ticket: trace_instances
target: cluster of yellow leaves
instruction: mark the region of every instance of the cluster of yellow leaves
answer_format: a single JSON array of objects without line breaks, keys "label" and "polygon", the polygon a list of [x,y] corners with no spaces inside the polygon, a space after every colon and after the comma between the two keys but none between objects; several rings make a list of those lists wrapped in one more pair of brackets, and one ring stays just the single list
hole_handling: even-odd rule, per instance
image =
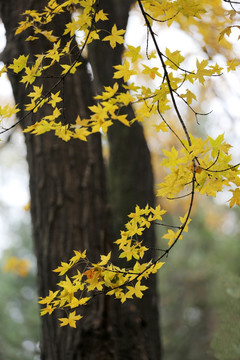
[{"label": "cluster of yellow leaves", "polygon": [[142,244],[143,240],[139,241],[138,238],[142,236],[144,231],[149,228],[152,222],[160,221],[165,211],[158,206],[155,209],[147,205],[143,210],[137,206],[135,212],[129,215],[131,220],[126,224],[126,230],[121,232],[121,237],[116,242],[118,245],[120,253],[120,258],[126,258],[126,262],[133,259],[138,260],[129,268],[121,268],[111,263],[111,252],[106,255],[101,255],[99,263],[91,263],[87,257],[86,252],[74,251],[74,256],[67,262],[62,262],[60,266],[54,270],[59,276],[63,276],[71,269],[76,268],[76,273],[70,277],[66,275],[64,280],[61,280],[57,285],[62,289],[54,292],[49,290],[49,295],[40,299],[39,303],[45,307],[41,311],[41,315],[50,314],[56,309],[59,308],[69,311],[68,318],[60,318],[61,326],[68,325],[72,327],[76,327],[76,321],[82,318],[81,314],[76,315],[76,309],[87,304],[95,293],[103,292],[109,295],[113,295],[123,303],[128,299],[132,299],[134,296],[140,298],[143,296],[143,292],[148,287],[142,284],[142,280],[147,278],[161,268],[164,263],[159,261],[152,261],[145,263],[140,263],[139,260],[143,258],[145,253],[148,249]]},{"label": "cluster of yellow leaves", "polygon": [[[116,120],[128,126],[135,121],[143,121],[153,115],[164,113],[171,108],[169,89],[163,69],[155,66],[149,66],[144,63],[140,63],[138,71],[138,61],[143,59],[144,50],[140,47],[128,46],[123,63],[115,66],[114,78],[118,80],[113,87],[106,87],[104,92],[96,97],[97,104],[90,107],[92,114],[89,119],[76,119],[76,123],[71,125],[65,125],[68,121],[59,120],[63,115],[61,109],[62,96],[59,91],[55,93],[47,88],[43,94],[43,85],[39,86],[34,85],[34,82],[56,63],[60,64],[59,80],[70,74],[74,74],[81,63],[78,58],[72,63],[66,63],[66,56],[71,53],[71,43],[76,33],[80,31],[84,33],[78,47],[83,48],[92,41],[100,40],[99,31],[94,29],[93,24],[99,21],[107,21],[109,15],[96,8],[96,0],[68,0],[59,5],[55,0],[51,0],[41,13],[31,9],[24,12],[25,18],[20,24],[16,31],[16,35],[28,28],[32,28],[33,34],[32,41],[41,36],[46,37],[52,45],[48,51],[44,54],[35,55],[35,61],[32,60],[29,66],[29,56],[21,55],[8,66],[9,70],[22,75],[21,81],[27,86],[32,84],[32,90],[28,95],[31,99],[30,103],[26,105],[26,111],[35,113],[38,109],[46,104],[50,104],[54,111],[35,124],[28,127],[25,131],[38,135],[52,131],[66,142],[73,138],[78,138],[85,141],[89,134],[100,131],[106,133],[108,129]],[[196,68],[187,72],[180,68],[185,59],[178,50],[172,52],[167,48],[165,52],[165,64],[169,70],[168,76],[173,89],[179,89],[183,83],[192,85],[197,79],[203,85],[206,78],[215,75],[219,75],[222,69],[217,65],[210,65],[208,60],[196,61]],[[177,0],[172,2],[166,1],[142,1],[152,19],[164,21],[169,18],[170,24],[176,16],[193,17],[199,18],[204,11],[197,1]],[[81,11],[76,13],[70,22],[65,25],[64,35],[69,35],[69,41],[64,44],[62,39],[57,37],[50,31],[45,31],[45,26],[51,22],[55,16],[71,8],[76,4],[81,4]],[[123,36],[125,31],[113,25],[110,33],[101,39],[108,42],[112,48],[124,42]],[[189,105],[196,99],[196,95],[185,86],[183,91],[176,94]],[[121,110],[130,104],[136,104],[136,118],[130,122]],[[136,86],[132,79],[140,72],[145,77],[144,84],[154,81],[154,89],[144,86]],[[168,131],[165,125],[155,128],[164,131]],[[156,57],[156,52],[148,55],[149,59]],[[117,84],[125,82],[121,87]],[[5,111],[5,117],[10,116]],[[234,65],[228,65],[228,69]]]},{"label": "cluster of yellow leaves", "polygon": [[8,104],[7,103],[4,107],[0,106],[0,121],[4,118],[9,118],[14,115],[20,111],[21,110],[17,108],[17,105],[13,106],[11,106]]},{"label": "cluster of yellow leaves", "polygon": [[12,272],[16,274],[21,277],[25,277],[28,275],[30,268],[30,264],[29,260],[16,257],[17,256],[10,256],[4,265],[3,270],[6,272]]},{"label": "cluster of yellow leaves", "polygon": [[146,12],[150,14],[156,21],[166,22],[169,27],[173,21],[178,21],[179,14],[187,18],[191,18],[195,17],[200,20],[202,14],[206,12],[202,4],[202,3],[196,0],[176,0],[170,1],[164,0],[160,2],[156,0],[153,1],[146,0],[142,1]]},{"label": "cluster of yellow leaves", "polygon": [[[158,196],[164,197],[167,196],[173,199],[181,192],[185,191],[185,194],[191,195],[193,182],[195,191],[215,197],[217,193],[227,188],[240,185],[240,171],[237,166],[233,166],[229,152],[231,146],[224,141],[224,134],[218,136],[215,140],[210,137],[205,140],[191,136],[191,146],[183,140],[184,147],[179,151],[173,146],[171,151],[163,150],[165,157],[161,164],[169,169],[169,173],[161,184],[159,184]],[[233,190],[233,196],[237,196],[238,192]],[[230,205],[231,207],[236,201],[231,200]]]}]

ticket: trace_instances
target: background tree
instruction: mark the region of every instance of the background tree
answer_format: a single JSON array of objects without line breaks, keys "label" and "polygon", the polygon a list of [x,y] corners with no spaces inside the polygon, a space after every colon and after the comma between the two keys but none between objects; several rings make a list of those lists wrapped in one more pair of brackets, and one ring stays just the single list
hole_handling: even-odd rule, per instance
[{"label": "background tree", "polygon": [[[50,271],[58,266],[59,259],[64,261],[71,256],[73,249],[87,249],[92,260],[112,246],[112,241],[124,222],[127,214],[138,203],[154,203],[152,174],[148,149],[140,126],[136,125],[131,138],[124,128],[113,130],[110,139],[112,156],[110,162],[110,197],[113,210],[113,219],[117,219],[111,234],[109,230],[110,217],[107,202],[105,173],[103,164],[100,134],[91,136],[87,143],[74,140],[67,144],[49,134],[39,137],[26,134],[27,154],[30,176],[31,208],[34,243],[38,266],[38,284],[40,296],[45,296],[49,288],[53,288],[56,282],[56,275]],[[41,355],[42,359],[96,359],[96,353],[99,359],[115,358],[120,359],[160,359],[157,301],[155,280],[152,280],[151,289],[143,302],[138,301],[116,308],[109,299],[100,298],[89,306],[88,310],[91,314],[76,330],[59,328],[59,324],[55,317],[43,317]],[[1,17],[6,28],[7,44],[2,56],[3,61],[7,64],[21,54],[31,54],[45,52],[50,44],[42,38],[40,43],[25,42],[25,36],[14,37],[14,32],[17,26],[20,14],[27,9],[40,9],[43,5],[36,1],[24,1],[17,5],[12,2],[0,1]],[[64,88],[64,115],[63,122],[73,123],[78,113],[82,118],[89,115],[88,106],[93,104],[93,95],[97,90],[96,86],[102,87],[106,82],[97,83],[96,78],[93,85],[87,70],[87,59],[81,59],[85,65],[74,75],[66,78],[56,90]],[[10,76],[16,103],[23,105],[27,102],[25,89],[19,82],[19,77]],[[64,24],[70,20],[69,15],[63,14],[50,25],[56,35],[62,35],[64,28]],[[45,83],[50,89],[56,82],[56,78],[61,71],[57,65],[46,76]],[[131,159],[126,165],[124,152],[127,143],[132,145]],[[130,1],[120,7],[124,10],[123,22],[126,27]],[[45,116],[47,109],[33,116],[32,122]],[[90,50],[92,57],[101,57],[101,52],[94,50],[95,54]],[[141,162],[137,161],[139,148],[144,155]],[[106,71],[100,68],[107,63],[99,62],[98,73]],[[149,238],[154,248],[154,236],[152,230]],[[76,47],[72,54],[73,58],[79,55]],[[117,54],[117,61],[120,60],[122,49]],[[119,154],[123,154],[123,158],[116,157],[116,149]],[[19,117],[25,116],[23,106]],[[24,122],[28,126],[30,122],[29,116]],[[120,172],[126,174],[125,178],[119,177]],[[113,62],[109,61],[108,69],[112,68]],[[146,174],[146,179],[139,174]],[[111,11],[116,11],[112,5]],[[123,197],[126,201],[122,202]]]}]

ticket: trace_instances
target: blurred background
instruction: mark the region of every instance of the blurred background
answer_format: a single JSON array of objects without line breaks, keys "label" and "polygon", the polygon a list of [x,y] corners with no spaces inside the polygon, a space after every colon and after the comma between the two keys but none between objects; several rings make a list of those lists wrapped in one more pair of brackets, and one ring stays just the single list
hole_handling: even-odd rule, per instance
[{"label": "blurred background", "polygon": [[[240,211],[238,207],[229,208],[226,203],[231,196],[226,191],[215,198],[197,197],[190,230],[171,252],[165,265],[159,275],[160,304],[162,340],[164,351],[164,360],[240,360],[240,354],[240,229],[239,225]],[[40,330],[39,309],[37,303],[36,274],[36,265],[31,239],[31,226],[29,210],[28,171],[25,159],[26,154],[24,140],[20,130],[16,127],[13,132],[4,134],[0,146],[0,275],[1,279],[0,296],[0,321],[5,326],[0,326],[0,360],[18,360],[39,359],[39,338]],[[239,139],[240,135],[239,118],[240,87],[239,76],[236,72],[216,79],[211,79],[205,88],[193,83],[193,90],[198,96],[198,102],[195,103],[197,111],[206,113],[212,111],[209,115],[198,118],[198,124],[193,113],[186,107],[182,108],[185,117],[194,133],[204,137],[209,135],[215,138],[225,132],[226,141],[234,145],[232,152],[233,162],[239,162],[240,156]],[[167,46],[173,52],[176,44],[184,43],[182,54],[188,57],[187,67],[195,57],[209,58],[209,49],[204,48],[204,38],[195,39],[179,27],[169,31],[168,27],[161,29],[161,45],[163,49]],[[144,125],[153,162],[156,185],[165,174],[159,165],[163,156],[161,148],[170,149],[176,140],[167,133],[159,141],[159,136],[152,125],[154,119],[149,119]],[[126,42],[138,47],[146,38],[144,31],[133,31],[134,27],[143,25],[137,10],[133,7],[126,36]],[[169,210],[167,222],[174,223],[175,216],[183,215],[187,205],[185,199],[165,203],[161,201],[161,205]],[[13,101],[10,85],[6,77],[2,76],[0,86],[0,106]],[[237,35],[233,33],[229,41],[232,45],[230,49],[226,47],[229,58],[225,54],[216,56],[218,63],[223,64],[238,53],[237,44]],[[0,26],[0,46],[4,48],[4,27]],[[107,140],[103,139],[105,159],[108,155]],[[160,248],[162,244],[160,227],[156,227]],[[137,81],[144,81],[144,77],[139,73]],[[169,115],[170,121],[172,115],[170,111]],[[9,122],[3,126],[9,126]]]}]

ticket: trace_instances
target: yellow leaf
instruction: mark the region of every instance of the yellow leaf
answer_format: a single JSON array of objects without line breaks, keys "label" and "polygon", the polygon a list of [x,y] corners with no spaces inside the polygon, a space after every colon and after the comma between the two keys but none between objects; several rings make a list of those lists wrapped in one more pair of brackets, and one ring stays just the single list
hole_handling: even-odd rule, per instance
[{"label": "yellow leaf", "polygon": [[97,21],[101,20],[103,21],[108,20],[108,14],[103,12],[103,10],[101,10],[97,12],[95,16],[95,22],[99,22]]},{"label": "yellow leaf", "polygon": [[62,98],[59,96],[60,92],[59,90],[58,92],[54,94],[55,93],[51,93],[51,98],[48,102],[54,109],[57,103],[62,101]]},{"label": "yellow leaf", "polygon": [[123,64],[124,65],[117,65],[113,67],[119,71],[115,71],[113,78],[120,78],[124,77],[123,78],[126,83],[132,75],[136,74],[136,71],[134,70],[130,70],[130,64],[126,59]]},{"label": "yellow leaf", "polygon": [[232,70],[233,71],[237,70],[236,69],[236,66],[237,68],[240,64],[240,61],[237,59],[231,59],[233,60],[228,60],[227,63],[227,70],[228,72]]},{"label": "yellow leaf", "polygon": [[61,114],[60,110],[57,108],[55,108],[52,114],[47,116],[43,117],[43,120],[48,120],[52,121],[59,117]]},{"label": "yellow leaf", "polygon": [[179,67],[180,64],[184,61],[184,57],[179,53],[181,52],[177,50],[173,52],[170,52],[170,51],[167,47],[165,53],[168,60],[166,60],[165,64],[171,68],[175,70]]},{"label": "yellow leaf", "polygon": [[59,276],[60,276],[66,273],[72,266],[72,264],[71,263],[61,262],[61,266],[58,266],[58,268],[54,269],[53,272],[59,272]]},{"label": "yellow leaf", "polygon": [[156,129],[157,132],[161,131],[164,132],[168,132],[168,128],[167,125],[163,122],[162,122],[158,125],[153,125]]},{"label": "yellow leaf", "polygon": [[230,190],[233,194],[232,198],[229,201],[229,205],[230,209],[233,205],[237,204],[236,205],[240,206],[240,189],[238,188],[237,188],[233,190]]},{"label": "yellow leaf", "polygon": [[122,44],[124,41],[124,39],[122,35],[125,33],[125,30],[121,29],[122,30],[117,30],[117,28],[115,24],[114,24],[112,28],[112,30],[111,35],[109,35],[104,38],[103,37],[103,41],[109,41],[112,48],[115,48],[117,43]]},{"label": "yellow leaf", "polygon": [[100,266],[103,266],[107,264],[109,261],[111,257],[111,252],[109,252],[107,256],[103,255],[99,256],[101,257],[101,262],[97,264]]},{"label": "yellow leaf", "polygon": [[58,295],[59,291],[54,292],[50,290],[49,291],[49,295],[45,297],[40,297],[40,300],[37,302],[40,304],[48,304],[52,302],[56,297]]},{"label": "yellow leaf", "polygon": [[59,318],[59,319],[62,323],[60,324],[61,328],[63,326],[69,325],[71,327],[76,328],[76,321],[82,318],[82,316],[80,315],[76,315],[76,311],[74,311],[69,314],[68,318]]},{"label": "yellow leaf", "polygon": [[26,66],[28,59],[29,55],[25,56],[24,55],[20,55],[18,58],[13,60],[13,64],[11,64],[7,67],[10,69],[14,69],[12,70],[16,73],[19,73],[21,71],[25,68],[26,68]]}]

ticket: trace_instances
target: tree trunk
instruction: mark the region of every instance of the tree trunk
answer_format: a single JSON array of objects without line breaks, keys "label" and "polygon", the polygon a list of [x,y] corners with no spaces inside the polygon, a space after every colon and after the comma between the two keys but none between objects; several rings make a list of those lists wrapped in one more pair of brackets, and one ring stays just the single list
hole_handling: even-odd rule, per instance
[{"label": "tree trunk", "polygon": [[[136,204],[144,207],[148,204],[154,207],[154,185],[150,154],[144,135],[142,126],[136,122],[129,128],[117,122],[108,130],[108,136],[110,151],[108,174],[110,194],[110,201],[113,217],[113,234],[115,238],[119,238],[120,230],[124,230],[124,225],[128,220],[127,215],[134,210]],[[134,354],[131,358],[131,348],[134,342],[138,352],[137,359],[154,359],[159,360],[161,356],[161,349],[158,308],[159,304],[157,293],[156,277],[152,276],[148,282],[149,289],[140,301],[128,302],[123,306],[116,304],[114,308],[114,315],[120,327],[113,327],[121,333],[117,334],[121,340],[119,344],[119,350],[129,354],[128,359],[135,359]],[[112,86],[117,79],[113,79],[114,70],[113,66],[120,64],[123,50],[123,46],[119,45],[113,50],[108,43],[98,41],[89,45],[89,59],[93,72],[95,88],[98,94],[102,91],[104,86]],[[126,29],[130,8],[136,2],[132,0],[118,0],[101,0],[100,5],[104,12],[109,14],[109,21],[100,23],[98,27],[107,31],[102,33],[103,38],[107,32],[111,33],[112,26],[116,24],[118,29]],[[144,244],[152,249],[148,252],[149,260],[155,258],[155,236],[154,229],[150,228],[144,236]],[[134,118],[133,107],[129,106],[124,110],[130,120]],[[118,81],[121,91],[122,81]],[[134,336],[138,330],[138,337]]]},{"label": "tree trunk", "polygon": [[[101,140],[99,134],[90,137],[87,143],[77,140],[67,143],[48,133],[41,136],[26,135],[27,155],[30,177],[31,209],[34,245],[37,259],[39,296],[46,296],[49,289],[54,289],[59,279],[52,269],[56,268],[61,261],[65,261],[72,257],[74,249],[87,250],[89,258],[96,261],[101,253],[105,251],[106,229],[106,199],[104,170],[101,147]],[[105,333],[106,326],[103,318],[104,310],[104,298],[99,297],[88,306],[86,310],[87,314],[77,329],[65,328],[60,328],[55,315],[42,317],[41,358],[45,360],[88,359],[103,359],[111,358],[109,354],[108,338]],[[21,54],[44,53],[48,45],[44,39],[37,42],[37,50],[35,43],[24,41],[24,36],[13,37],[14,32],[20,19],[19,14],[31,7],[39,8],[43,6],[42,2],[34,1],[22,1],[20,5],[13,1],[5,1],[1,0],[1,16],[6,29],[7,39],[7,46],[2,56],[3,62],[8,63]],[[92,102],[90,78],[85,66],[73,76],[69,76],[64,83],[64,108],[65,117],[62,121],[74,122],[78,113],[83,117],[88,116],[88,107]],[[16,103],[23,105],[29,102],[25,95],[26,91],[16,75],[10,77]],[[54,33],[62,33],[64,24],[70,21],[70,16],[64,15],[56,18],[52,26]],[[46,115],[46,109],[40,109],[32,118],[27,117],[24,125],[29,125]],[[57,79],[49,78],[43,81],[45,88],[49,89]],[[54,75],[59,74],[59,68],[54,68]],[[20,116],[24,114],[23,109]]]},{"label": "tree trunk", "polygon": [[[26,135],[27,153],[30,177],[31,209],[34,242],[38,266],[38,276],[39,296],[46,296],[49,289],[54,289],[59,279],[51,270],[57,267],[60,262],[71,258],[73,249],[88,249],[88,257],[94,261],[98,260],[99,254],[105,252],[109,245],[108,225],[109,221],[106,196],[106,188],[100,138],[98,134],[90,137],[87,143],[79,141],[64,142],[50,133],[41,136]],[[151,288],[145,296],[144,300],[139,300],[122,305],[105,297],[97,297],[85,310],[86,314],[77,329],[59,328],[59,322],[54,315],[42,317],[42,331],[41,354],[42,360],[108,360],[145,359],[160,360],[160,355],[156,287],[155,278],[147,285]],[[114,227],[114,234],[126,220],[126,215],[132,210],[136,202],[140,205],[146,203],[153,204],[152,179],[149,154],[141,127],[137,124],[130,130],[120,126],[119,134],[113,129],[109,137],[112,151],[110,163],[111,195],[113,207],[113,218],[119,219]],[[20,14],[26,9],[43,7],[43,3],[36,0],[26,0],[17,3],[13,0],[0,0],[0,13],[7,32],[7,45],[1,59],[7,64],[21,54],[45,53],[48,45],[44,40],[36,42],[24,42],[24,36],[15,37],[14,34]],[[67,77],[64,82],[64,121],[74,122],[78,113],[82,117],[88,116],[88,106],[93,103],[91,90],[92,86],[85,64],[76,74]],[[10,76],[16,103],[21,104],[23,109],[28,100],[25,95],[25,90],[17,76]],[[65,23],[71,19],[65,14],[57,17],[51,25],[54,34],[61,34]],[[45,116],[47,110],[42,108],[31,118],[27,118],[22,126],[29,125]],[[132,145],[130,154],[124,153],[121,141]],[[48,90],[54,83],[54,78],[47,78],[43,84]],[[128,13],[130,2],[124,3],[116,1]],[[147,242],[154,244],[154,234],[150,230]],[[60,73],[57,66],[53,71],[55,76]],[[120,203],[119,199],[123,198],[124,193],[127,201]],[[143,157],[138,162],[140,149]],[[112,65],[112,60],[109,60],[109,69]],[[127,159],[129,166],[124,167]],[[121,169],[126,172],[124,178]],[[127,187],[129,195],[125,194]],[[145,179],[142,184],[140,178]],[[96,57],[101,56],[95,53]]]}]

